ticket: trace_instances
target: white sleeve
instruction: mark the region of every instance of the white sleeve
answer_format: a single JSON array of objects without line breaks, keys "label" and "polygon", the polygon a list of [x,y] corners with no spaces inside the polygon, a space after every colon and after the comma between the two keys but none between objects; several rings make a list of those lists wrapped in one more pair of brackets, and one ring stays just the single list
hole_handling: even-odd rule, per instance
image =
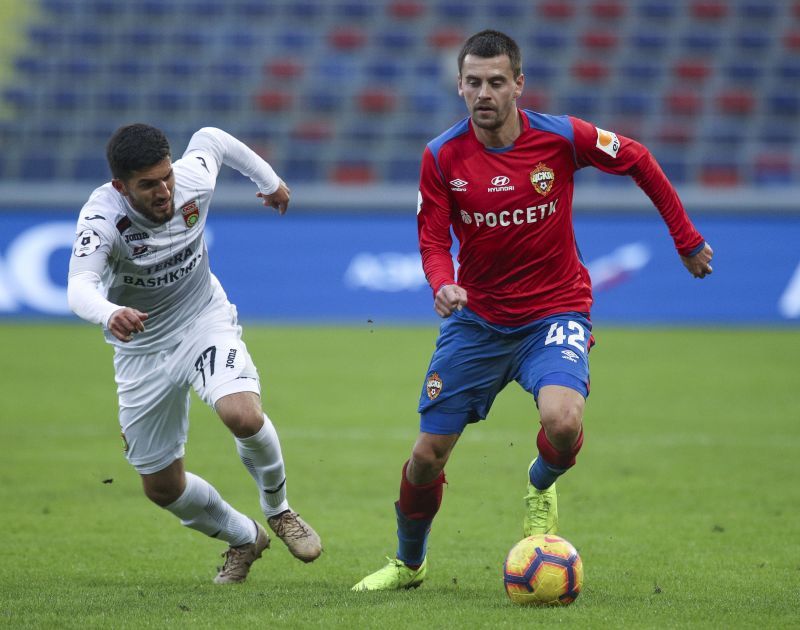
[{"label": "white sleeve", "polygon": [[264,194],[272,194],[279,188],[280,179],[270,165],[246,145],[236,138],[226,132],[214,127],[204,127],[193,135],[183,156],[185,157],[194,151],[200,151],[213,157],[217,163],[218,170],[221,163],[233,168],[249,178],[256,184],[260,192]]},{"label": "white sleeve", "polygon": [[97,288],[101,280],[99,275],[92,271],[81,271],[70,275],[68,279],[67,296],[69,308],[77,315],[83,319],[92,323],[99,324],[107,328],[108,321],[113,313],[122,307],[107,300]]}]

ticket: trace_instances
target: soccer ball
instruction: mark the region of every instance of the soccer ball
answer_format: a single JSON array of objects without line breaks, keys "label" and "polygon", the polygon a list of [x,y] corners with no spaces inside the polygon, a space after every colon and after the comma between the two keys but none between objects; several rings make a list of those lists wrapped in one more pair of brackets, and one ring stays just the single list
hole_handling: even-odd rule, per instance
[{"label": "soccer ball", "polygon": [[553,535],[534,535],[519,541],[508,553],[503,569],[503,576],[506,592],[513,603],[524,605],[569,605],[579,596],[583,582],[583,570],[582,561],[573,545],[563,538]]}]

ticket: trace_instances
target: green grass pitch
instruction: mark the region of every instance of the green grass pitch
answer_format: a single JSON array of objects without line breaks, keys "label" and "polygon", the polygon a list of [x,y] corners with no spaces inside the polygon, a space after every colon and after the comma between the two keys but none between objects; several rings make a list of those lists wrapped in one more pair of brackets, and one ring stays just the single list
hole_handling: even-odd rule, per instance
[{"label": "green grass pitch", "polygon": [[[512,628],[545,625],[578,628],[776,628],[800,627],[800,400],[798,393],[800,330],[721,329],[596,328],[598,344],[592,352],[592,391],[585,416],[586,442],[577,467],[559,482],[560,533],[576,545],[585,563],[585,588],[574,606],[563,609],[529,609],[512,606],[502,590],[501,567],[506,552],[520,538],[526,466],[533,455],[537,422],[533,402],[514,384],[500,395],[488,420],[467,429],[447,469],[449,484],[429,542],[429,578],[417,591],[351,594],[349,587],[395,552],[394,507],[402,464],[418,431],[416,401],[436,334],[432,327],[245,327],[245,339],[261,373],[266,409],[278,427],[287,463],[289,496],[294,506],[322,535],[326,552],[310,566],[294,560],[277,539],[243,585],[220,587],[210,583],[225,545],[179,526],[174,517],[145,500],[135,473],[122,458],[110,351],[97,329],[85,325],[7,324],[0,326],[0,521],[3,559],[0,563],[0,627],[117,628],[183,627]],[[186,460],[188,469],[210,480],[233,506],[255,517],[259,514],[257,494],[222,423],[195,397]]]}]

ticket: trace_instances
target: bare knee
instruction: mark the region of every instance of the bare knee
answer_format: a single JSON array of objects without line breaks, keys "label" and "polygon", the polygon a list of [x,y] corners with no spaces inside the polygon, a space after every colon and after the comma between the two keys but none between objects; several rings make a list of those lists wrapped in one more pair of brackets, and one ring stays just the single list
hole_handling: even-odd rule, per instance
[{"label": "bare knee", "polygon": [[578,392],[564,388],[559,388],[566,391],[551,391],[549,396],[540,396],[539,405],[541,423],[550,442],[559,450],[570,450],[577,440],[582,428],[582,422],[585,400]]},{"label": "bare knee", "polygon": [[413,484],[423,484],[434,480],[442,472],[459,435],[443,436],[427,434],[421,434],[413,448],[407,471],[407,477]]},{"label": "bare knee", "polygon": [[141,477],[144,492],[148,499],[161,507],[165,507],[176,501],[184,492],[186,485],[182,460],[177,460],[168,467],[162,470],[152,474],[142,474]]},{"label": "bare knee", "polygon": [[215,408],[222,421],[236,437],[245,438],[256,434],[261,428],[263,424],[263,412],[260,405],[260,399],[256,394],[249,392],[242,392],[222,397],[216,403]]}]

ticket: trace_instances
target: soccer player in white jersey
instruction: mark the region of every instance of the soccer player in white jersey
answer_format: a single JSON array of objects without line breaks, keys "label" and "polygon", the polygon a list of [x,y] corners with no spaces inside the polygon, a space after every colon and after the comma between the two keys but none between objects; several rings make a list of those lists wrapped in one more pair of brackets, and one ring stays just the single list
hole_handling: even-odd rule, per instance
[{"label": "soccer player in white jersey", "polygon": [[319,535],[287,504],[284,462],[276,430],[261,406],[259,376],[243,341],[235,309],[209,267],[204,230],[217,175],[223,163],[253,180],[263,203],[285,214],[291,191],[266,162],[236,138],[216,128],[202,128],[193,135],[182,158],[173,163],[167,138],[159,129],[142,123],[120,127],[108,141],[107,156],[113,179],[95,190],[80,212],[68,279],[68,305],[79,317],[103,327],[107,341],[113,345],[120,423],[128,460],[141,476],[144,492],[150,500],[177,516],[183,525],[229,543],[225,563],[213,581],[224,584],[244,581],[252,564],[270,544],[265,528],[231,507],[207,481],[184,470],[184,447],[187,436],[190,386],[211,406],[232,433],[241,459],[258,486],[261,508],[270,527],[296,557],[310,563],[322,553]]}]

